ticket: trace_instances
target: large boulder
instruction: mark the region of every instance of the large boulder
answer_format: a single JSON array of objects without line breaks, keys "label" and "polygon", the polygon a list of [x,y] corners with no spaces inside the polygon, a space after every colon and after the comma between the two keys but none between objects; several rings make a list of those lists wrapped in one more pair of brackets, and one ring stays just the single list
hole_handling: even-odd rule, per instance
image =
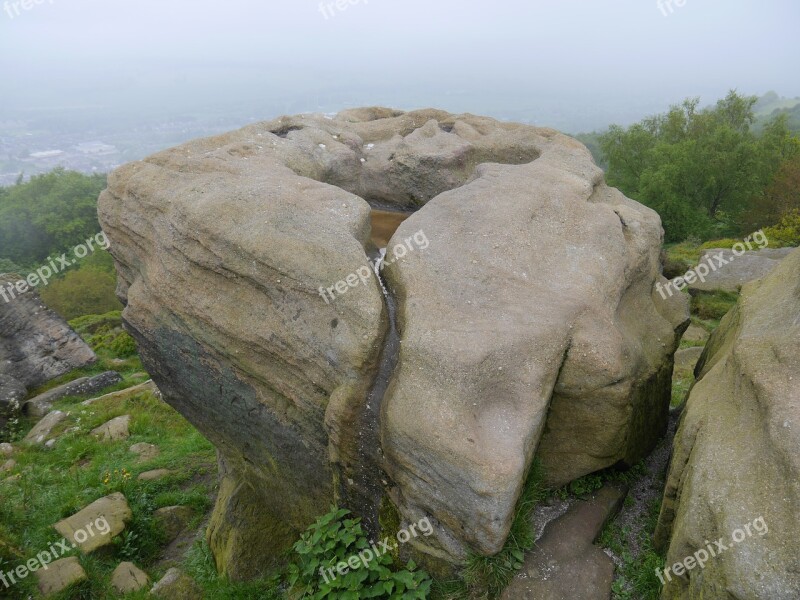
[{"label": "large boulder", "polygon": [[[653,289],[660,282],[661,225],[657,214],[606,186],[586,147],[556,131],[433,110],[407,112],[374,108],[346,111],[333,118],[310,115],[283,118],[169,150],[114,171],[99,203],[100,220],[112,241],[126,326],[138,342],[143,362],[165,397],[219,448],[222,483],[209,530],[210,545],[223,572],[235,578],[255,576],[336,499],[363,517],[371,534],[397,508],[403,521],[417,522],[424,514],[437,524],[435,534],[416,542],[416,553],[454,564],[470,550],[489,555],[504,545],[517,498],[537,448],[552,483],[562,483],[612,464],[639,461],[653,446],[667,425],[672,355],[689,317],[684,295],[662,299]],[[390,240],[382,282],[367,265],[379,253],[370,240],[370,207],[414,211]]]},{"label": "large boulder", "polygon": [[38,294],[17,275],[0,275],[0,286],[3,292],[0,296],[0,423],[5,414],[13,407],[18,408],[30,389],[39,386],[72,370],[91,364],[96,361],[96,356],[86,343],[71,329],[63,319],[44,306]]},{"label": "large boulder", "polygon": [[712,336],[696,368],[697,380],[689,395],[675,441],[656,539],[661,546],[668,544],[667,567],[703,552],[714,553],[700,569],[697,565],[684,574],[664,574],[664,599],[691,599],[768,598],[772,600],[795,600],[800,590],[800,372],[800,250],[795,251],[762,280],[745,285],[737,306],[728,313]]}]

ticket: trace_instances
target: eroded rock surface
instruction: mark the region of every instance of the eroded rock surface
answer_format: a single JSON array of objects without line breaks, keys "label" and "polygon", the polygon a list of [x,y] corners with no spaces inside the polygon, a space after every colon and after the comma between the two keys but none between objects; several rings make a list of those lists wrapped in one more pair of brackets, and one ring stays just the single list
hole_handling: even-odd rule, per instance
[{"label": "eroded rock surface", "polygon": [[5,297],[0,297],[0,421],[12,406],[20,404],[30,389],[35,388],[74,369],[88,365],[96,361],[96,357],[87,344],[69,327],[65,321],[44,305],[36,292],[30,289],[20,293],[15,287],[13,298],[8,290],[9,285],[20,280],[17,275],[0,275],[0,284],[4,289]]},{"label": "eroded rock surface", "polygon": [[[619,462],[637,462],[666,428],[673,353],[689,316],[682,294],[663,301],[652,289],[660,281],[661,224],[657,214],[606,186],[584,145],[551,130],[432,110],[409,112],[372,108],[346,111],[333,118],[314,116],[287,117],[181,146],[116,170],[100,200],[100,217],[117,261],[126,326],[138,342],[144,364],[165,397],[219,447],[222,483],[208,538],[218,565],[234,579],[256,575],[335,499],[362,516],[372,529],[388,494],[406,523],[429,516],[436,533],[417,542],[416,551],[451,565],[471,550],[490,555],[504,545],[517,496],[537,448],[552,483],[561,483]],[[355,277],[377,250],[370,241],[370,207],[417,211],[401,225],[390,242],[385,278],[388,300],[376,276]]]},{"label": "eroded rock surface", "polygon": [[[696,369],[697,380],[691,390],[676,437],[657,533],[657,543],[669,545],[666,564],[671,566],[709,547],[720,552],[707,560],[703,569],[696,566],[683,576],[665,577],[664,599],[703,598],[707,600],[743,598],[797,599],[800,587],[800,250],[794,252],[762,280],[745,285],[738,303],[726,316],[710,339]],[[726,551],[714,545],[720,539]]]}]

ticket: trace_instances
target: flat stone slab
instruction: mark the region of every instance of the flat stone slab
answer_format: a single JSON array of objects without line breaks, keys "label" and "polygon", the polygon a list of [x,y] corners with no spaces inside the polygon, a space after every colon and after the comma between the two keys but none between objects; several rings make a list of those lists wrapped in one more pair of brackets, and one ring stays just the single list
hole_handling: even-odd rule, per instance
[{"label": "flat stone slab", "polygon": [[118,441],[126,439],[130,436],[129,427],[131,415],[124,415],[115,418],[96,428],[91,431],[92,435],[103,441]]},{"label": "flat stone slab", "polygon": [[49,413],[38,423],[34,427],[23,440],[24,443],[35,444],[43,444],[54,428],[65,419],[67,418],[67,415],[61,411],[54,411]]},{"label": "flat stone slab", "polygon": [[607,521],[618,512],[627,493],[626,489],[608,485],[595,493],[589,500],[576,502],[564,514],[547,525],[541,538],[537,541],[535,549],[528,553],[523,566],[501,596],[501,600],[610,600],[614,571],[614,562],[599,547],[592,545]]},{"label": "flat stone slab", "polygon": [[45,598],[56,594],[79,582],[86,580],[87,576],[77,557],[68,557],[49,564],[46,569],[38,569],[35,574],[37,578],[39,591]]},{"label": "flat stone slab", "polygon": [[54,402],[68,396],[75,396],[97,392],[105,388],[118,383],[122,380],[122,376],[114,371],[108,371],[92,377],[83,377],[54,388],[35,397],[25,403],[22,408],[24,414],[32,416],[43,416],[51,410]]},{"label": "flat stone slab", "polygon": [[118,594],[126,594],[138,591],[149,585],[150,580],[147,574],[130,562],[122,562],[114,571],[111,578],[111,586]]},{"label": "flat stone slab", "polygon": [[138,455],[139,457],[139,462],[146,462],[155,458],[161,453],[158,447],[152,444],[142,442],[132,445],[129,449],[129,451]]},{"label": "flat stone slab", "polygon": [[111,402],[118,402],[132,397],[141,393],[148,392],[158,393],[158,388],[152,380],[150,380],[127,389],[114,392],[101,396],[83,401],[81,404],[85,406],[89,406],[96,403]]},{"label": "flat stone slab", "polygon": [[113,538],[124,530],[127,522],[132,518],[132,513],[124,495],[118,492],[99,499],[74,515],[57,523],[54,527],[62,536],[83,552],[87,554],[97,549],[112,543]]},{"label": "flat stone slab", "polygon": [[711,270],[703,282],[697,280],[689,286],[690,289],[710,292],[717,291],[738,292],[745,283],[764,277],[787,256],[797,248],[783,248],[777,249],[765,248],[760,250],[748,251],[739,256],[735,256],[731,249],[711,249],[704,252],[701,256],[698,264],[714,265],[717,270]]}]

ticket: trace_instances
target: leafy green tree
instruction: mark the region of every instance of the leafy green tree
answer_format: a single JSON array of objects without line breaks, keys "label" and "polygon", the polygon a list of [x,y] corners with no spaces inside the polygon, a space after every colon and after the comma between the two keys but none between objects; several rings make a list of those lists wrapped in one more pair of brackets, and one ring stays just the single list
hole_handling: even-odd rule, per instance
[{"label": "leafy green tree", "polygon": [[106,185],[105,175],[87,175],[58,169],[50,173],[33,177],[30,181],[5,188],[0,188],[0,256],[24,267],[32,267],[45,261],[48,256],[71,250],[75,246],[100,231],[96,210],[97,198]]},{"label": "leafy green tree", "polygon": [[753,107],[757,98],[741,96],[732,91],[712,108],[698,111],[699,99],[689,99],[671,109],[665,114],[650,117],[628,128],[613,126],[600,139],[600,145],[608,161],[607,180],[626,194],[655,209],[661,215],[668,243],[694,236],[704,239],[737,233],[742,229],[742,216],[752,201],[762,193],[784,161],[798,151],[798,143],[788,129],[785,118],[779,117],[770,122],[761,136],[756,136],[751,127],[754,121]]}]

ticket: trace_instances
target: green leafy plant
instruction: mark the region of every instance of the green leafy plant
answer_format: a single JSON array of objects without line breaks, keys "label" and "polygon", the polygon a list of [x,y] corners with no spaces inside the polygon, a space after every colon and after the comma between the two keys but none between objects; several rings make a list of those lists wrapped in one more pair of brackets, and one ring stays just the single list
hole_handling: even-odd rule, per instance
[{"label": "green leafy plant", "polygon": [[367,560],[359,559],[356,568],[348,567],[344,575],[337,571],[337,566],[361,555],[374,554],[360,524],[360,519],[348,518],[349,510],[332,507],[331,511],[320,518],[306,530],[294,545],[294,559],[288,568],[288,579],[292,597],[319,600],[325,598],[348,600],[379,598],[410,600],[427,598],[432,581],[426,572],[419,570],[413,561],[408,562],[403,570],[391,571],[392,559],[387,552]]}]

